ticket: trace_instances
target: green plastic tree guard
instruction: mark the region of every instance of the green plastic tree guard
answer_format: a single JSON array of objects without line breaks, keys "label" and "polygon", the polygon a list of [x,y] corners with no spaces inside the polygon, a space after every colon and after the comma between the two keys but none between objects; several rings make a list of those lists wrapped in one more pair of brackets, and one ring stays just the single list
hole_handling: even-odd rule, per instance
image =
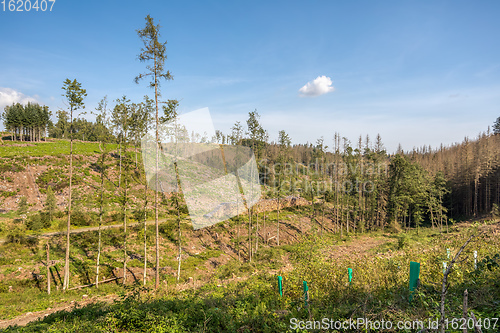
[{"label": "green plastic tree guard", "polygon": [[282,297],[283,295],[282,280],[282,276],[278,276],[278,284],[280,296]]},{"label": "green plastic tree guard", "polygon": [[348,268],[348,278],[349,284],[351,284],[353,271],[352,268]]},{"label": "green plastic tree guard", "polygon": [[305,306],[308,306],[308,297],[309,299],[308,290],[308,286],[306,281],[303,281],[304,298],[305,302]]},{"label": "green plastic tree guard", "polygon": [[420,268],[420,263],[414,262],[410,262],[410,269],[409,286],[410,294],[409,299],[410,303],[413,297],[414,290],[416,289],[418,285]]}]

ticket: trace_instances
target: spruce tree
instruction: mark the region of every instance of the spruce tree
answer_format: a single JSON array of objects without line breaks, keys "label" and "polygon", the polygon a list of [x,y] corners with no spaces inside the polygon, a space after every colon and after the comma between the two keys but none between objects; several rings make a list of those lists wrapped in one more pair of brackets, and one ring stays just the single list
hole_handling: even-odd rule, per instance
[{"label": "spruce tree", "polygon": [[155,175],[155,196],[154,200],[155,212],[156,259],[155,282],[155,289],[159,288],[159,235],[158,212],[158,160],[159,154],[158,150],[159,138],[158,129],[159,123],[158,106],[161,95],[160,90],[160,83],[161,79],[170,80],[174,78],[169,71],[164,69],[164,63],[167,58],[166,51],[166,41],[162,43],[159,41],[160,35],[159,30],[161,25],[155,25],[152,17],[149,15],[145,18],[146,22],[145,28],[137,30],[139,36],[144,45],[141,49],[141,53],[137,57],[142,62],[153,63],[147,66],[148,72],[140,74],[134,79],[137,84],[141,79],[148,77],[152,77],[149,86],[155,89],[155,138],[156,142]]}]

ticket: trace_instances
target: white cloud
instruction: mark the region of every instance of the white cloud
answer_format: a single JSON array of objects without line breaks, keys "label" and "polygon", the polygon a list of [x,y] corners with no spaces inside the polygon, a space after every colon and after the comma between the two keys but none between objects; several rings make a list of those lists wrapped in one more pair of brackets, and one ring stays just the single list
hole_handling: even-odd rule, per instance
[{"label": "white cloud", "polygon": [[36,95],[33,97],[27,96],[20,92],[13,89],[9,88],[0,87],[0,112],[3,112],[4,107],[8,105],[12,105],[14,103],[18,103],[25,104],[29,102],[38,102],[38,96]]},{"label": "white cloud", "polygon": [[322,76],[318,76],[317,78],[309,82],[301,88],[299,90],[300,96],[305,97],[314,97],[322,95],[333,91],[336,89],[332,85],[332,81],[330,77]]}]

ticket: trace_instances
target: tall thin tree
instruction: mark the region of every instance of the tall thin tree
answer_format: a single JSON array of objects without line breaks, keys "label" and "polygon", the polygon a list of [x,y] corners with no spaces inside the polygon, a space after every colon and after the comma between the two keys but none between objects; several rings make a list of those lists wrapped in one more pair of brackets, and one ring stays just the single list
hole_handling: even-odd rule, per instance
[{"label": "tall thin tree", "polygon": [[137,30],[138,35],[143,43],[138,59],[142,62],[153,63],[152,65],[146,65],[148,72],[140,74],[134,79],[137,84],[141,79],[148,77],[152,77],[149,86],[155,89],[155,138],[156,142],[155,173],[155,196],[154,200],[155,212],[156,259],[155,280],[155,288],[159,288],[159,236],[158,213],[158,146],[159,142],[158,127],[159,123],[158,110],[158,100],[161,95],[159,87],[161,79],[168,80],[174,79],[169,71],[164,69],[164,63],[167,58],[166,51],[166,46],[167,42],[162,43],[159,41],[160,33],[159,34],[160,25],[155,25],[152,17],[149,15],[145,18],[146,22],[145,28]]},{"label": "tall thin tree", "polygon": [[[96,266],[96,279],[95,284],[97,288],[99,284],[100,268],[100,262],[102,239],[102,223],[104,211],[103,207],[104,205],[104,182],[106,165],[105,160],[107,153],[105,144],[109,139],[109,133],[106,131],[101,131],[98,135],[99,142],[99,146],[101,151],[100,166],[100,177],[101,183],[100,183],[99,206],[99,215],[98,238],[98,250]],[[105,129],[109,124],[109,119],[107,113],[107,97],[105,96],[99,103],[96,109],[96,123],[101,124]]]},{"label": "tall thin tree", "polygon": [[73,168],[73,137],[72,133],[73,119],[73,112],[80,109],[84,109],[85,107],[83,100],[87,95],[86,90],[82,88],[80,83],[75,79],[72,82],[70,79],[66,79],[63,84],[64,96],[68,103],[70,114],[70,156],[69,183],[68,206],[67,231],[66,240],[66,247],[65,264],[63,290],[67,290],[69,286],[69,265],[70,243],[70,232],[71,210],[72,184]]}]

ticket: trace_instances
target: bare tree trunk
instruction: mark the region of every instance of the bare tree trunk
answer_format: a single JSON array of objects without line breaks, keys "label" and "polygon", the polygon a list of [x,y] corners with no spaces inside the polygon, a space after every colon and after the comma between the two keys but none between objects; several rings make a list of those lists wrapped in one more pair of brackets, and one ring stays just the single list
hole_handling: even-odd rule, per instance
[{"label": "bare tree trunk", "polygon": [[[180,221],[181,223],[180,213],[180,209],[178,199],[179,201],[179,197],[176,198],[177,207],[177,211],[178,229],[178,264],[177,277],[177,281],[178,283],[180,279],[181,265],[181,257],[182,253],[181,242],[181,228]],[[180,192],[176,193],[179,194],[179,193]]]},{"label": "bare tree trunk", "polygon": [[279,235],[280,227],[280,216],[279,218],[280,212],[280,195],[278,192],[278,202],[277,219],[277,246],[281,245],[280,244],[280,239]]},{"label": "bare tree trunk", "polygon": [[251,237],[252,233],[251,228],[252,230],[252,213],[251,208],[247,208],[248,215],[249,219],[248,224],[248,253],[250,263],[252,259],[252,242]]},{"label": "bare tree trunk", "polygon": [[154,64],[155,72],[154,70],[155,82],[155,95],[156,113],[155,117],[156,125],[156,156],[155,163],[156,161],[155,170],[155,230],[156,244],[155,253],[156,257],[155,270],[155,289],[158,289],[159,285],[159,235],[158,212],[158,164],[159,154],[158,150],[159,140],[158,127],[159,123],[158,114],[158,80],[157,75],[156,56],[156,52],[154,55]]},{"label": "bare tree trunk", "polygon": [[264,210],[263,215],[263,223],[264,239],[264,244],[267,244],[267,240],[266,223],[266,215]]},{"label": "bare tree trunk", "polygon": [[143,285],[146,285],[147,269],[147,242],[146,244],[147,238],[147,234],[146,236],[147,230],[147,187],[148,189],[147,178],[145,181],[145,189],[144,193],[145,193],[144,214],[144,262],[143,281]]},{"label": "bare tree trunk", "polygon": [[47,269],[47,291],[50,296],[51,288],[50,271],[50,263],[49,246],[49,241],[47,241],[46,248],[46,259],[47,265],[46,263]]},{"label": "bare tree trunk", "polygon": [[439,197],[440,207],[440,211],[439,215],[440,219],[440,233],[442,233],[442,229],[443,225],[442,221],[443,219],[442,207],[442,203],[441,194]]},{"label": "bare tree trunk", "polygon": [[[237,234],[237,245],[238,257],[238,261],[241,262],[241,258],[240,243],[240,227],[241,223],[239,215],[239,196],[237,199],[237,215],[236,215],[238,219]],[[240,195],[239,193],[238,195]]]},{"label": "bare tree trunk", "polygon": [[434,223],[434,219],[432,207],[430,207],[431,221],[432,229],[434,230],[435,228]]},{"label": "bare tree trunk", "polygon": [[349,207],[347,207],[346,214],[346,232],[348,235],[349,231]]},{"label": "bare tree trunk", "polygon": [[474,217],[477,217],[478,213],[478,188],[479,176],[477,173],[476,176],[474,180],[474,204],[473,213]]},{"label": "bare tree trunk", "polygon": [[137,169],[138,159],[138,153],[137,144],[137,140],[135,143],[135,166]]},{"label": "bare tree trunk", "polygon": [[119,179],[118,186],[120,189],[121,185],[122,169],[122,139],[120,139],[119,148]]},{"label": "bare tree trunk", "polygon": [[69,186],[68,209],[67,228],[66,241],[66,245],[65,266],[64,279],[63,290],[68,289],[69,285],[69,276],[70,272],[69,268],[70,242],[70,228],[72,196],[72,175],[73,171],[72,167],[73,153],[73,144],[72,125],[73,119],[72,117],[73,109],[71,109],[70,137],[70,165]]},{"label": "bare tree trunk", "polygon": [[259,232],[258,215],[258,211],[256,214],[256,233],[255,248],[255,252],[259,251],[258,250],[259,236]]},{"label": "bare tree trunk", "polygon": [[124,221],[123,219],[124,225],[124,253],[123,274],[123,284],[126,284],[126,277],[127,261],[128,257],[127,250],[127,206],[126,208],[127,202],[127,189],[128,181],[126,177],[125,179],[124,200],[123,207]]},{"label": "bare tree trunk", "polygon": [[439,326],[441,329],[441,333],[445,333],[444,320],[445,322],[445,300],[448,288],[449,287],[447,282],[448,276],[451,272],[452,268],[454,264],[458,259],[460,255],[464,249],[476,235],[472,235],[462,246],[448,266],[443,275],[442,287],[441,296],[440,313],[441,317],[440,319]]},{"label": "bare tree trunk", "polygon": [[98,251],[96,269],[96,280],[95,284],[97,289],[99,284],[100,264],[101,246],[103,245],[101,244],[102,238],[102,232],[101,228],[102,228],[103,206],[103,199],[104,177],[104,155],[105,157],[104,151],[101,158],[101,177],[100,200],[99,218],[98,235]]},{"label": "bare tree trunk", "polygon": [[322,212],[321,227],[321,234],[320,232],[321,237],[323,236],[324,222],[324,201],[322,207]]}]

